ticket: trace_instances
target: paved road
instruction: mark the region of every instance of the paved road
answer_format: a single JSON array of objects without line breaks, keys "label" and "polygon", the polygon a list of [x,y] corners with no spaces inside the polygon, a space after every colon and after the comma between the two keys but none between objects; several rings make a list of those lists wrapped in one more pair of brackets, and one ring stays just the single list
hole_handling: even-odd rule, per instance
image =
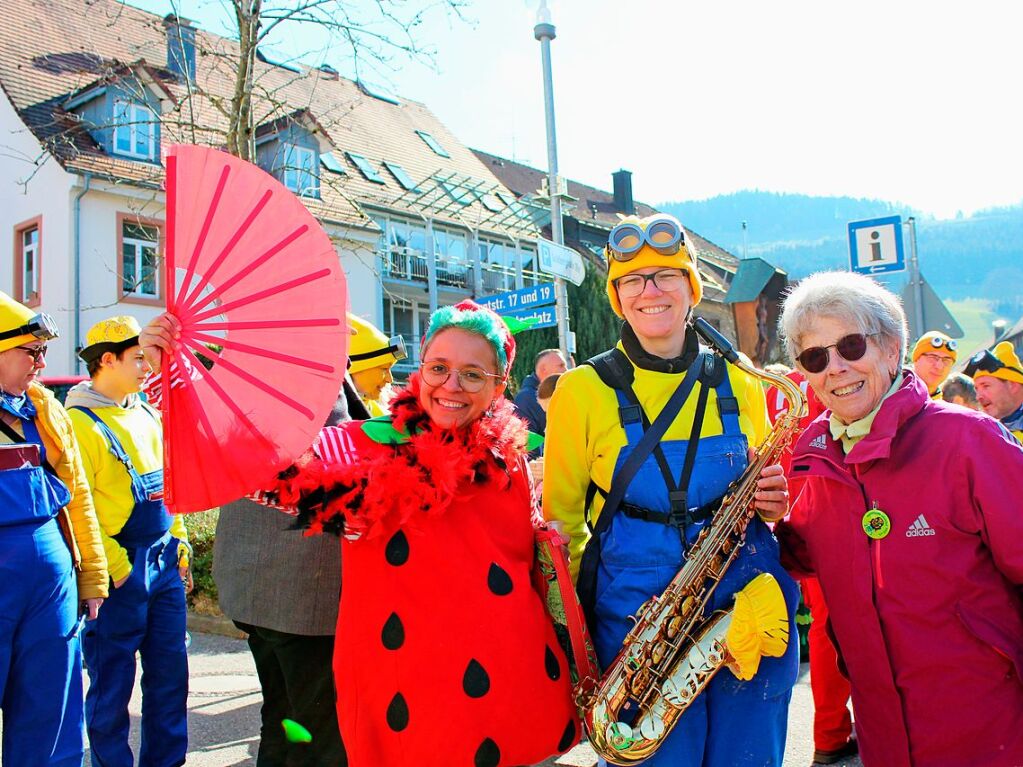
[{"label": "paved road", "polygon": [[[191,679],[189,702],[190,751],[188,761],[189,767],[254,767],[258,740],[260,695],[252,661],[244,641],[210,634],[194,633],[190,651]],[[813,750],[811,733],[812,706],[807,669],[805,664],[801,669],[801,677],[794,691],[790,713],[788,743],[784,767],[809,767]],[[543,767],[590,767],[596,761],[593,753],[587,746],[578,746],[566,755],[545,762]],[[133,746],[137,750],[141,696],[137,683],[131,709],[132,716]],[[841,763],[842,767],[861,767],[860,761],[854,758]],[[86,765],[92,766],[87,756]]]}]

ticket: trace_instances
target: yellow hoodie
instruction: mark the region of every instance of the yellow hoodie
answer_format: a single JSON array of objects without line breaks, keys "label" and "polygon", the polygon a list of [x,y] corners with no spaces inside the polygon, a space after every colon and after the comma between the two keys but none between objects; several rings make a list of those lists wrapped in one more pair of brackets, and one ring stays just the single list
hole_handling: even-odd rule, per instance
[{"label": "yellow hoodie", "polygon": [[79,600],[108,597],[109,578],[100,530],[81,458],[68,414],[48,389],[33,381],[26,392],[37,411],[36,423],[45,449],[45,458],[71,492],[71,501],[58,515],[67,536],[70,527],[69,545],[77,573]]},{"label": "yellow hoodie", "polygon": [[[561,521],[570,538],[570,560],[573,579],[577,576],[580,556],[588,537],[584,519],[585,494],[591,478],[605,492],[609,490],[618,455],[627,440],[619,421],[619,406],[615,392],[603,384],[593,366],[583,365],[562,375],[555,390],[548,412],[544,454],[543,512],[546,519]],[[763,387],[757,379],[730,365],[728,369],[734,396],[738,399],[740,427],[754,448],[765,439],[770,430]],[[647,416],[653,421],[681,382],[681,375],[648,370],[634,366],[635,378],[633,386]],[[690,436],[700,384],[697,383],[678,416],[666,432],[664,440],[687,440]],[[707,437],[722,434],[721,422],[717,415],[716,392],[711,389],[701,435]],[[593,517],[595,521],[604,502],[599,492],[593,502]]]},{"label": "yellow hoodie", "polygon": [[[130,477],[124,466],[110,452],[109,445],[100,428],[88,415],[70,406],[69,412],[80,447],[87,480],[91,488],[97,515],[102,531],[102,541],[109,563],[110,577],[115,581],[128,576],[132,568],[126,550],[112,537],[120,532],[134,508]],[[139,475],[163,468],[162,432],[159,422],[159,413],[137,399],[130,407],[110,406],[89,408],[115,433]],[[183,543],[188,541],[182,515],[174,515],[170,530],[171,534]]]}]

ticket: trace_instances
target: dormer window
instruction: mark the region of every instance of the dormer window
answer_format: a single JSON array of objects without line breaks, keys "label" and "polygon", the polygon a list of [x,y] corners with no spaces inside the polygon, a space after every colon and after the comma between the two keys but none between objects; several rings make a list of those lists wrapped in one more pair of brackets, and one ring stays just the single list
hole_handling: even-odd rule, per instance
[{"label": "dormer window", "polygon": [[300,196],[319,197],[319,179],[317,171],[318,160],[316,150],[287,143],[282,143],[281,148],[284,159],[284,166],[282,180],[286,187]]},{"label": "dormer window", "polygon": [[137,159],[154,160],[157,154],[155,117],[152,110],[144,104],[136,101],[117,98],[114,102],[113,117],[113,153]]}]

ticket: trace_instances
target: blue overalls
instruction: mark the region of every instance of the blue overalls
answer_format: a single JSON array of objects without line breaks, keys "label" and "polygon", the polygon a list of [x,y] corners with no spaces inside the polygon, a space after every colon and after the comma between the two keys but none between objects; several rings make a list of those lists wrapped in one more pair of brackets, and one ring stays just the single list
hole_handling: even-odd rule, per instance
[{"label": "blue overalls", "polygon": [[[783,761],[790,693],[798,675],[798,642],[791,640],[783,658],[763,658],[754,680],[741,683],[727,668],[718,672],[708,686],[683,715],[655,755],[642,763],[654,767],[778,767]],[[688,523],[684,528],[627,515],[623,504],[603,536],[597,580],[594,641],[602,668],[612,662],[633,623],[628,619],[650,596],[661,593],[685,562],[682,534],[690,547],[711,519]],[[695,509],[718,499],[747,466],[747,437],[741,430],[736,409],[720,413],[724,434],[700,438],[687,495],[687,508]],[[758,517],[749,524],[745,545],[716,590],[709,604],[710,611],[731,608],[733,595],[760,572],[772,572],[782,588],[791,617],[798,606],[798,587],[780,565],[778,543],[769,529]],[[653,453],[640,468],[627,490],[623,503],[662,514],[670,512],[668,490]],[[661,441],[664,454],[677,479],[684,461],[688,440]],[[621,449],[615,469],[616,475],[643,435],[642,423],[637,420],[624,426],[629,444]],[[734,401],[728,374],[715,389],[718,401]],[[621,390],[616,391],[621,409],[631,405]],[[796,637],[794,623],[789,634]]]},{"label": "blue overalls", "polygon": [[[40,466],[0,470],[0,707],[3,711],[3,764],[13,767],[81,767],[84,751],[81,657],[79,601],[71,554],[55,515],[72,500],[70,492],[61,480]],[[42,461],[46,453],[34,420],[37,411],[27,398],[11,400],[0,396],[0,408],[20,418],[26,443],[38,445]]]},{"label": "blue overalls", "polygon": [[89,408],[77,407],[98,425],[112,453],[130,474],[134,504],[131,515],[114,539],[127,550],[133,568],[127,580],[118,588],[112,590],[96,621],[89,624],[84,636],[84,655],[91,682],[84,705],[94,767],[132,767],[133,761],[128,739],[130,722],[128,708],[135,679],[136,653],[141,654],[143,706],[138,767],[174,767],[184,764],[187,748],[187,711],[188,667],[185,643],[186,619],[184,590],[178,571],[178,540],[169,533],[172,518],[163,502],[163,469],[139,475],[114,432]]}]

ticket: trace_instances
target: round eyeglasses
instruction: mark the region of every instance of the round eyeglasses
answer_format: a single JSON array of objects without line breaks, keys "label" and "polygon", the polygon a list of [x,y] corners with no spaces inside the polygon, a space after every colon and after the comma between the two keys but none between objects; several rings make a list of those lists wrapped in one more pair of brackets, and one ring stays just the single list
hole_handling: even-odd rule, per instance
[{"label": "round eyeglasses", "polygon": [[446,364],[434,361],[421,363],[420,370],[423,381],[431,387],[439,387],[444,385],[452,373],[456,374],[460,387],[468,393],[477,393],[483,389],[489,377],[501,381],[505,379],[502,375],[489,373],[477,367],[468,367],[460,369],[452,368]]}]

